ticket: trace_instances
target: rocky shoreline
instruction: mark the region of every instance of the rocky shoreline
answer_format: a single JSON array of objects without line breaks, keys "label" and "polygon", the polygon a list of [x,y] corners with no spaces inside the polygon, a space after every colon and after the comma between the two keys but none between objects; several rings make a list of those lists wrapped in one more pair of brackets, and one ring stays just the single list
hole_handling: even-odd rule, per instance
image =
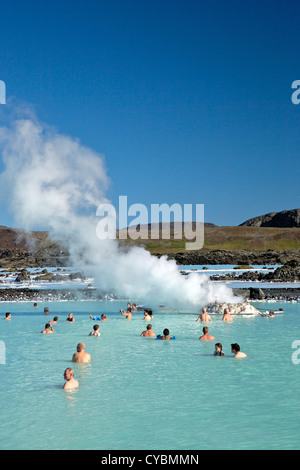
[{"label": "rocky shoreline", "polygon": [[[168,259],[174,259],[178,265],[253,265],[281,265],[293,260],[300,262],[300,250],[293,250],[277,251],[273,250],[261,251],[253,251],[239,250],[235,251],[219,250],[213,250],[209,251],[194,251],[171,254],[168,255]],[[159,257],[163,255],[155,254]]]},{"label": "rocky shoreline", "polygon": [[240,296],[247,300],[254,301],[258,300],[273,301],[298,301],[300,298],[300,288],[261,288],[233,288],[233,293],[238,296]]},{"label": "rocky shoreline", "polygon": [[114,294],[108,294],[98,289],[81,288],[75,289],[42,289],[20,288],[4,288],[0,290],[0,302],[11,302],[16,301],[20,302],[25,301],[37,302],[70,301],[79,301],[92,300],[96,301],[107,300],[115,300]]},{"label": "rocky shoreline", "polygon": [[[108,294],[98,289],[91,289],[87,288],[77,289],[42,289],[20,288],[4,288],[0,290],[0,302],[43,302],[66,301],[92,301],[117,300],[113,293]],[[300,297],[300,288],[261,288],[233,288],[233,293],[237,296],[243,297],[244,299],[252,301],[258,300],[291,301],[297,301]]]},{"label": "rocky shoreline", "polygon": [[265,273],[260,271],[250,270],[246,271],[239,275],[235,273],[231,274],[221,275],[215,275],[210,277],[211,280],[216,281],[246,281],[283,282],[300,282],[300,262],[295,260],[291,260],[282,266],[272,271]]}]

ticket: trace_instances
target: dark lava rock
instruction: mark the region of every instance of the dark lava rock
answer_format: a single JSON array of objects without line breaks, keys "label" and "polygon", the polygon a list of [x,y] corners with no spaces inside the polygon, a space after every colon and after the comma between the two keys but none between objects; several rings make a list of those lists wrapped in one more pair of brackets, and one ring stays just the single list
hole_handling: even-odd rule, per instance
[{"label": "dark lava rock", "polygon": [[250,294],[249,296],[250,300],[263,300],[265,299],[265,295],[262,289],[258,288],[250,288]]},{"label": "dark lava rock", "polygon": [[26,269],[22,269],[20,273],[17,276],[15,280],[17,282],[23,282],[30,281],[30,274]]},{"label": "dark lava rock", "polygon": [[[199,251],[193,251],[171,254],[168,255],[168,259],[174,259],[178,265],[248,265],[282,265],[292,260],[296,260],[300,262],[300,250],[287,250],[283,251],[267,250],[262,252],[258,251],[253,251],[239,250],[235,251],[227,250],[212,250],[207,252]],[[157,254],[155,255],[159,257],[163,255]]]},{"label": "dark lava rock", "polygon": [[285,228],[300,227],[300,209],[294,209],[292,210],[286,210],[279,212],[273,212],[260,216],[249,219],[240,225],[243,226],[268,227],[280,227]]}]

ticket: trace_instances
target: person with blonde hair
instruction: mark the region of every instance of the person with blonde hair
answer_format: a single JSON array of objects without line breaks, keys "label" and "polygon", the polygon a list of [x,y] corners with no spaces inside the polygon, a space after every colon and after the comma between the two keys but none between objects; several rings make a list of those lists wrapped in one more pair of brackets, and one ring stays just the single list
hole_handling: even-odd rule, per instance
[{"label": "person with blonde hair", "polygon": [[203,307],[202,310],[202,314],[200,314],[196,321],[199,322],[199,321],[206,322],[212,321],[211,317],[210,316],[207,312],[207,311],[206,307]]},{"label": "person with blonde hair", "polygon": [[226,308],[225,307],[223,316],[222,320],[223,322],[227,322],[229,323],[233,321],[231,320],[233,320],[228,308]]}]

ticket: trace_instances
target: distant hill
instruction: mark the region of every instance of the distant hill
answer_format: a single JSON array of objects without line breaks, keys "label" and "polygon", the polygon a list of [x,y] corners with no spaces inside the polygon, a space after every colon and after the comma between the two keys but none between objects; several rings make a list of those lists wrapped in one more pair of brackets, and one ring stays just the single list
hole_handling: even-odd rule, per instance
[{"label": "distant hill", "polygon": [[252,218],[239,225],[241,226],[266,227],[291,228],[296,227],[300,227],[300,209],[294,209],[292,210],[286,210],[279,212],[273,212],[260,216]]},{"label": "distant hill", "polygon": [[[162,235],[170,233],[170,239],[184,239],[184,229],[185,225],[189,229],[195,232],[197,226],[198,228],[201,223],[191,222],[172,222],[168,223],[162,222],[157,223],[140,224],[122,229],[118,231],[119,237],[122,238],[127,237],[128,229],[130,229],[140,234],[141,239],[146,239],[151,238],[151,232],[156,232],[160,235],[158,238],[162,239],[165,237]],[[204,225],[205,228],[210,227],[218,227],[214,224],[205,222]]]},{"label": "distant hill", "polygon": [[19,229],[15,229],[3,226],[0,226],[0,268],[5,268],[25,266],[27,267],[46,266],[68,266],[68,253],[56,244],[49,240],[47,232],[39,231],[29,232]]},{"label": "distant hill", "polygon": [[[300,250],[300,231],[293,228],[233,226],[204,226],[204,245],[200,252],[211,252],[216,250],[237,251],[243,250],[263,252],[267,250],[283,251],[288,250]],[[130,246],[142,246],[152,254],[172,254],[185,252],[186,244],[186,239],[183,232],[182,238],[177,236],[177,232],[176,227],[170,231],[170,239],[159,237],[156,239],[151,238],[151,231],[147,225],[140,227],[141,238],[134,239],[129,236],[126,237],[127,229],[123,229],[120,234],[120,243]],[[240,264],[234,262],[228,264]],[[161,235],[161,230],[158,234]]]},{"label": "distant hill", "polygon": [[[204,245],[201,250],[191,251],[186,251],[186,238],[181,223],[175,223],[170,226],[170,238],[162,237],[164,229],[169,228],[161,224],[155,226],[142,225],[135,228],[134,232],[140,230],[142,237],[136,240],[127,233],[127,229],[119,234],[119,242],[122,247],[142,246],[152,254],[157,256],[166,255],[175,259],[180,264],[263,264],[267,263],[276,264],[282,264],[292,259],[300,260],[300,230],[290,227],[234,226],[224,226],[220,227],[205,223],[204,230]],[[10,269],[24,267],[28,268],[37,267],[62,267],[71,265],[67,250],[50,240],[46,231],[25,232],[24,230],[0,226],[0,268]],[[159,237],[151,238],[151,229],[158,229]],[[196,227],[191,223],[193,229]]]}]

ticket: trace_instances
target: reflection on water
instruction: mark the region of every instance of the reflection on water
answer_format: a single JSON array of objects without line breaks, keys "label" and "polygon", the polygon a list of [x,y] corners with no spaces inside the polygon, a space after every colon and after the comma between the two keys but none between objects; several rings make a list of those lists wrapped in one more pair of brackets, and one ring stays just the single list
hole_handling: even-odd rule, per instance
[{"label": "reflection on water", "polygon": [[92,364],[90,363],[75,363],[73,366],[73,367],[75,374],[77,373],[76,377],[79,381],[80,380],[83,384],[87,378],[91,375],[92,371]]},{"label": "reflection on water", "polygon": [[76,395],[79,389],[78,388],[76,389],[66,389],[64,390],[66,399],[70,400],[70,403],[67,404],[71,407],[73,407],[75,405]]}]

